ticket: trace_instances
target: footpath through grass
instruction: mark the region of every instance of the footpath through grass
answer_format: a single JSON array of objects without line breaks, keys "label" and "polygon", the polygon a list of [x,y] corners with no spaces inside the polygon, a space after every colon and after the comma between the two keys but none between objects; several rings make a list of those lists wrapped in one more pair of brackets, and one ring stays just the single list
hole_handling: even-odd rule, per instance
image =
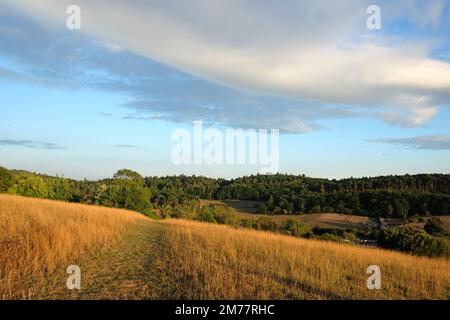
[{"label": "footpath through grass", "polygon": [[141,221],[128,227],[120,240],[111,245],[106,247],[91,257],[85,259],[79,264],[82,272],[82,286],[81,290],[70,290],[66,289],[61,292],[61,298],[67,299],[157,299],[158,295],[155,289],[159,287],[155,264],[158,251],[162,249],[162,245],[159,241],[164,224],[149,220],[147,221]]},{"label": "footpath through grass", "polygon": [[[79,265],[82,271],[82,291],[63,290],[52,296],[65,299],[449,299],[450,279],[450,265],[448,260],[418,257],[376,249],[369,249],[350,245],[302,239],[261,232],[233,229],[228,227],[196,222],[169,220],[161,221],[143,220],[129,225],[122,237],[94,255],[83,258]],[[367,275],[365,271],[369,264],[378,264],[382,271],[382,290],[368,290],[366,286]]]}]

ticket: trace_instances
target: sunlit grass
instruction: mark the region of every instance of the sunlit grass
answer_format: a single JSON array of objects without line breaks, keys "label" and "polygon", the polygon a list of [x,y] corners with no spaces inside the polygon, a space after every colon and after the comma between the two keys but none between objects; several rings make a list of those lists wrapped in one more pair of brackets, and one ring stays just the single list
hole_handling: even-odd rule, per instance
[{"label": "sunlit grass", "polygon": [[[209,299],[396,299],[448,299],[450,295],[450,261],[442,259],[431,259],[378,249],[365,248],[347,244],[303,239],[250,230],[237,230],[230,227],[178,220],[166,221],[168,228],[164,235],[165,249],[160,257],[160,272],[164,273],[170,293],[166,298]],[[366,269],[370,265],[379,265],[382,273],[382,290],[368,290]]]},{"label": "sunlit grass", "polygon": [[32,298],[39,297],[45,291],[52,290],[48,286],[55,275],[65,274],[66,268],[90,252],[117,239],[121,230],[129,223],[143,218],[140,214],[123,210],[110,209],[106,208],[13,196],[0,194],[0,298],[4,299],[19,298]]},{"label": "sunlit grass", "polygon": [[[153,221],[135,212],[5,195],[0,195],[0,299],[116,299],[372,299],[450,299],[450,260],[434,259],[377,249],[366,248],[348,244],[302,239],[270,233],[190,221],[176,220]],[[82,290],[68,292],[65,286],[67,265],[81,263],[83,273]],[[369,265],[379,265],[381,269],[382,290],[368,290],[366,269]]]}]

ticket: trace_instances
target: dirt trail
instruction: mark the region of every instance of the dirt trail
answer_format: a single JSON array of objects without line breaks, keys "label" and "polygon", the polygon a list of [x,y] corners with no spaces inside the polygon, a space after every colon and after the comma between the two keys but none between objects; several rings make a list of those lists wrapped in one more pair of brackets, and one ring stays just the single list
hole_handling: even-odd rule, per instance
[{"label": "dirt trail", "polygon": [[142,221],[129,227],[121,239],[116,243],[103,249],[92,257],[86,259],[80,263],[81,273],[82,271],[81,290],[71,290],[65,289],[60,296],[65,299],[157,299],[156,291],[151,289],[158,287],[157,273],[155,267],[157,251],[161,250],[159,239],[164,227],[161,223],[150,221]]}]

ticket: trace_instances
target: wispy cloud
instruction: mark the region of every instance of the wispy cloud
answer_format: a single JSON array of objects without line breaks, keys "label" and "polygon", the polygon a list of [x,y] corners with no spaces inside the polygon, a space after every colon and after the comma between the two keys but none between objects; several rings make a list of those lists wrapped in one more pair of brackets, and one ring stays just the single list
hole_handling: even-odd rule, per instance
[{"label": "wispy cloud", "polygon": [[405,138],[384,138],[378,139],[368,140],[369,142],[384,143],[392,144],[412,149],[440,150],[450,150],[450,136],[444,135],[424,135],[420,136]]},{"label": "wispy cloud", "polygon": [[117,144],[119,145],[115,145],[115,147],[120,148],[133,148],[137,147],[135,145],[125,144]]},{"label": "wispy cloud", "polygon": [[48,142],[44,142],[29,140],[20,140],[6,139],[2,139],[4,140],[0,140],[0,146],[16,146],[23,147],[40,149],[53,150],[65,150],[66,148],[56,144]]}]

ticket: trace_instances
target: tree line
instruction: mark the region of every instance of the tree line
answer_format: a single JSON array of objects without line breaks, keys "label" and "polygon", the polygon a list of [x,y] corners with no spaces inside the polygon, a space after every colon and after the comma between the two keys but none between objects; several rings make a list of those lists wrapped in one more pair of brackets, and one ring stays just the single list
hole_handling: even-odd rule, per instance
[{"label": "tree line", "polygon": [[253,175],[231,180],[210,178],[199,176],[189,176],[143,177],[134,171],[127,169],[119,170],[112,178],[95,181],[79,180],[36,174],[24,171],[8,170],[0,166],[0,191],[27,196],[129,209],[152,215],[170,211],[181,205],[194,205],[198,199],[212,199],[219,200],[232,199],[261,201],[257,211],[266,214],[300,214],[330,212],[385,217],[397,217],[405,220],[413,216],[450,215],[450,174],[427,174],[341,179],[343,180],[311,178],[301,175],[278,174],[274,175]]}]

